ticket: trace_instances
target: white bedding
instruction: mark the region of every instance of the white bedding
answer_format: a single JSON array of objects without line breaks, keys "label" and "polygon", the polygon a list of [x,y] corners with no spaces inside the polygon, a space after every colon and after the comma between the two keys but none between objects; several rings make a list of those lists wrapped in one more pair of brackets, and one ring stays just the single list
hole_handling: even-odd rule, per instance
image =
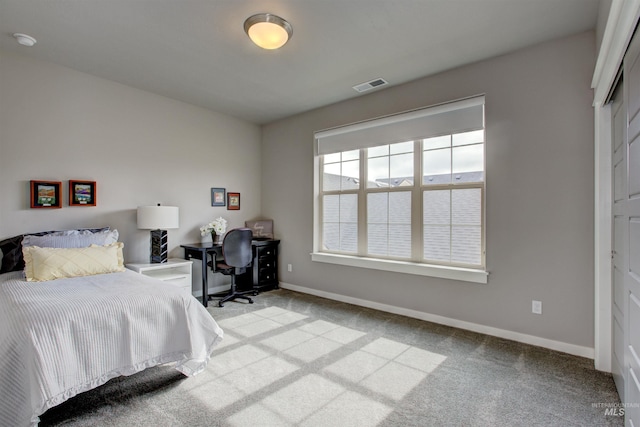
[{"label": "white bedding", "polygon": [[132,374],[162,363],[176,362],[175,368],[187,376],[195,375],[206,367],[214,346],[223,337],[223,332],[204,307],[194,298],[184,294],[174,286],[128,270],[124,272],[40,282],[27,282],[22,272],[0,274],[0,426],[24,426],[37,424],[39,415],[77,394],[94,388],[117,376]]}]

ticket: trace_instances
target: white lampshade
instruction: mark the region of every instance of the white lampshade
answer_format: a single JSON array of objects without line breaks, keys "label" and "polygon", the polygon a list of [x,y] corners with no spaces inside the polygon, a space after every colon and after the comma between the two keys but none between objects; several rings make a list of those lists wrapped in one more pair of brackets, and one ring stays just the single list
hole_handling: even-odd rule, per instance
[{"label": "white lampshade", "polygon": [[174,206],[159,206],[141,206],[137,208],[137,224],[139,229],[148,229],[152,230],[159,229],[174,229],[179,227],[179,208]]}]

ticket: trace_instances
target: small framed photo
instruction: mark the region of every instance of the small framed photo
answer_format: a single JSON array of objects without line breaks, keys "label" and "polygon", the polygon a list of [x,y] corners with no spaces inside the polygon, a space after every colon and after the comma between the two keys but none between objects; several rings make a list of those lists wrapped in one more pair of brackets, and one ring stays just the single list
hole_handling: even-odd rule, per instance
[{"label": "small framed photo", "polygon": [[30,180],[30,208],[62,208],[62,203],[61,182],[43,181]]},{"label": "small framed photo", "polygon": [[211,188],[211,206],[225,206],[225,191],[227,191],[223,188]]},{"label": "small framed photo", "polygon": [[230,210],[239,210],[240,208],[240,193],[234,193],[231,192],[227,193],[227,209]]},{"label": "small framed photo", "polygon": [[96,181],[85,181],[69,180],[69,206],[96,206]]}]

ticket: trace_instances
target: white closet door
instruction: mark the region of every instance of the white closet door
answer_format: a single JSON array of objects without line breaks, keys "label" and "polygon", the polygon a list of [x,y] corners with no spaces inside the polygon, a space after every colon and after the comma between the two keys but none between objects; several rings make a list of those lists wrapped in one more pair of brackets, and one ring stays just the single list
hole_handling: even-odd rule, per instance
[{"label": "white closet door", "polygon": [[625,247],[627,239],[627,221],[624,214],[624,207],[626,203],[626,164],[625,160],[626,144],[626,131],[627,123],[622,84],[619,84],[613,95],[611,108],[612,116],[612,164],[613,178],[612,205],[613,209],[612,218],[613,237],[612,270],[613,293],[612,298],[612,373],[620,397],[624,402],[625,352],[625,316],[627,305],[625,296],[624,275]]},{"label": "white closet door", "polygon": [[627,305],[626,316],[625,341],[626,345],[625,362],[627,370],[625,377],[625,401],[631,403],[625,412],[627,425],[640,426],[640,408],[637,407],[640,402],[640,37],[637,32],[630,45],[624,60],[624,91],[627,114],[627,142],[624,149],[626,158],[623,162],[627,165],[625,176],[627,190],[622,212],[627,227],[626,234],[627,241],[623,248],[625,252],[624,271],[625,296]]}]

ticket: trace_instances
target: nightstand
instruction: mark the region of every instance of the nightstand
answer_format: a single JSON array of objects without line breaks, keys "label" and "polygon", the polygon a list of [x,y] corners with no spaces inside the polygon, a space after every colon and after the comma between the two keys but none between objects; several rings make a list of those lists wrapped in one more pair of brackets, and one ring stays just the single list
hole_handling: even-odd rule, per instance
[{"label": "nightstand", "polygon": [[180,259],[170,259],[165,263],[132,263],[126,264],[127,268],[141,274],[158,279],[176,286],[183,290],[187,295],[192,295],[192,261]]}]

